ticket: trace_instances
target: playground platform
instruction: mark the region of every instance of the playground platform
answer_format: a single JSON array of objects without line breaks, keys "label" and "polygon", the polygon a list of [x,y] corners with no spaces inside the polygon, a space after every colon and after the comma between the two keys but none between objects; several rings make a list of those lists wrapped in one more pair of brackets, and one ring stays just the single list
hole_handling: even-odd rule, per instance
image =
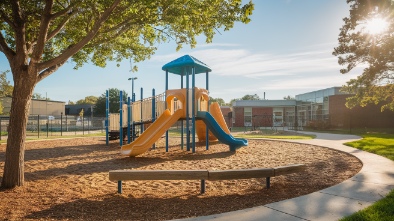
[{"label": "playground platform", "polygon": [[[343,145],[343,143],[360,139],[360,137],[352,135],[345,135],[307,132],[300,132],[308,134],[315,134],[317,138],[310,140],[300,140],[294,143],[310,144],[330,148],[349,153],[360,159],[363,163],[363,167],[360,172],[351,178],[341,183],[325,189],[306,195],[262,206],[219,214],[185,219],[177,219],[177,221],[228,221],[232,220],[255,221],[265,220],[270,221],[285,220],[289,221],[310,220],[325,220],[329,221],[336,220],[365,208],[369,206],[389,193],[394,187],[394,173],[392,169],[394,166],[394,162],[386,158],[360,150]],[[294,142],[294,140],[288,140],[288,142]]]}]

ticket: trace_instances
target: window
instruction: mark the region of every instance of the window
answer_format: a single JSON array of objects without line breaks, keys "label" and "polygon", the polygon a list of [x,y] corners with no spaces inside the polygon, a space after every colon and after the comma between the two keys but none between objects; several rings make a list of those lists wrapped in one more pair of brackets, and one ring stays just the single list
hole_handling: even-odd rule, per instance
[{"label": "window", "polygon": [[252,108],[250,107],[244,107],[244,126],[252,126]]},{"label": "window", "polygon": [[274,114],[273,125],[276,126],[282,126],[283,124],[283,108],[273,108],[273,116]]}]

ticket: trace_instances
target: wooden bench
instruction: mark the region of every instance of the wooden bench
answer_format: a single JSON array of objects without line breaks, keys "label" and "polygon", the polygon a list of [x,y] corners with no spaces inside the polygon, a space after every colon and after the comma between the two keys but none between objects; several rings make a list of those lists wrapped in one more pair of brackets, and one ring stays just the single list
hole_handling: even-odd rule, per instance
[{"label": "wooden bench", "polygon": [[227,170],[216,170],[212,171],[206,170],[115,170],[109,171],[109,179],[112,181],[118,181],[118,193],[122,193],[122,181],[129,180],[201,180],[201,194],[205,193],[205,180],[215,181],[220,180],[240,179],[261,178],[266,178],[266,188],[270,188],[270,178],[273,177],[303,171],[306,167],[302,164],[293,164],[295,165],[290,165],[272,168],[243,169]]}]

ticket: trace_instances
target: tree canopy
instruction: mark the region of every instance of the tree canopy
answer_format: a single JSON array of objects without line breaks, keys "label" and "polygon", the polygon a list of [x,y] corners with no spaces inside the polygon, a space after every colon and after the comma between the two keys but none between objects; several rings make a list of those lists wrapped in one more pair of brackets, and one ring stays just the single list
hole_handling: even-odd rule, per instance
[{"label": "tree canopy", "polygon": [[248,23],[254,6],[252,2],[242,5],[242,0],[117,0],[36,0],[32,1],[8,0],[1,0],[0,5],[0,50],[6,57],[9,62],[14,81],[14,87],[10,115],[10,125],[8,134],[2,187],[9,188],[24,184],[24,146],[28,114],[32,96],[35,86],[41,81],[56,71],[70,59],[77,69],[87,62],[101,67],[105,66],[107,61],[114,61],[119,62],[124,59],[132,59],[137,62],[147,59],[154,53],[157,44],[172,40],[178,44],[178,49],[187,43],[193,47],[197,44],[196,37],[202,35],[206,35],[206,42],[211,42],[217,30],[230,30],[236,22]]},{"label": "tree canopy", "polygon": [[83,99],[79,99],[81,100],[76,101],[76,104],[96,104],[96,103],[98,99],[98,97],[94,96],[87,96]]},{"label": "tree canopy", "polygon": [[346,105],[351,108],[357,105],[364,106],[370,103],[381,105],[381,110],[388,109],[394,110],[394,86],[393,82],[394,78],[393,72],[394,68],[394,37],[393,33],[394,29],[394,2],[390,0],[346,0],[350,7],[350,16],[343,19],[344,23],[341,29],[338,40],[340,44],[334,50],[333,55],[337,56],[339,64],[346,67],[340,70],[343,75],[358,67],[364,67],[362,74],[355,79],[350,80],[342,89],[344,91],[355,95],[348,98]]},{"label": "tree canopy", "polygon": [[13,88],[13,86],[9,83],[11,82],[7,80],[7,76],[5,75],[10,71],[1,71],[0,76],[0,97],[11,96],[12,96]]},{"label": "tree canopy", "polygon": [[[0,34],[0,49],[9,59],[19,47],[26,52],[25,56],[31,56],[33,62],[37,62],[37,68],[40,73],[38,77],[41,80],[56,70],[71,56],[76,68],[80,67],[85,63],[89,61],[98,66],[104,67],[107,60],[119,62],[126,58],[132,58],[137,62],[150,57],[156,49],[155,44],[172,40],[178,44],[178,50],[184,44],[188,44],[193,47],[197,44],[196,37],[204,33],[207,42],[211,42],[217,29],[229,30],[237,20],[247,24],[253,9],[252,2],[241,6],[241,0],[171,0],[150,0],[128,1],[115,0],[109,1],[50,0],[32,1],[5,1],[0,2],[1,18],[0,29],[4,31]],[[22,34],[19,29],[21,25],[26,34],[22,37],[17,35]]]},{"label": "tree canopy", "polygon": [[[6,74],[10,71],[1,71],[0,78],[0,97],[12,96],[13,88],[13,87],[10,83],[10,81],[7,81],[7,79]],[[4,114],[3,111],[4,107],[2,101],[0,101],[0,114]]]},{"label": "tree canopy", "polygon": [[261,100],[260,97],[256,94],[252,95],[248,94],[244,96],[239,100]]},{"label": "tree canopy", "polygon": [[288,95],[286,96],[284,96],[283,99],[286,100],[295,100],[295,97]]},{"label": "tree canopy", "polygon": [[217,102],[220,106],[224,106],[228,104],[224,101],[225,100],[221,98],[217,98],[209,97],[210,102]]},{"label": "tree canopy", "polygon": [[241,98],[235,98],[230,100],[229,106],[233,106],[233,105],[235,101],[244,100],[261,100],[259,96],[256,94],[250,95],[252,94],[247,94],[245,95]]},{"label": "tree canopy", "polygon": [[33,99],[42,100],[49,100],[47,101],[52,100],[46,96],[45,97],[39,93],[33,93],[32,97]]},{"label": "tree canopy", "polygon": [[[107,91],[109,91],[109,113],[119,113],[120,105],[119,103],[120,99],[120,90],[115,88],[111,88]],[[105,116],[106,110],[106,92],[104,92],[97,100],[95,104],[94,112],[95,116]],[[123,104],[127,104],[127,100],[128,94],[124,92],[123,93]]]}]

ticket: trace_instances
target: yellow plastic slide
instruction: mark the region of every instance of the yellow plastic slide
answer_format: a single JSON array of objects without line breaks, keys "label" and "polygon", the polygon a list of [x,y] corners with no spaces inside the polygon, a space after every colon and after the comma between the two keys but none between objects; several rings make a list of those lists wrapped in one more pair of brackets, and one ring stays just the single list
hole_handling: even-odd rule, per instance
[{"label": "yellow plastic slide", "polygon": [[[215,119],[221,128],[228,134],[230,134],[230,130],[229,130],[222,113],[219,104],[216,102],[215,102],[210,105],[210,112],[211,114]],[[199,120],[196,124],[196,130],[198,138],[201,141],[206,140],[206,126],[204,122],[200,121]],[[217,140],[217,139],[210,131],[209,134],[209,140]]]},{"label": "yellow plastic slide", "polygon": [[171,115],[171,113],[168,108],[161,114],[159,118],[148,127],[136,140],[129,144],[125,145],[121,147],[121,152],[123,155],[136,156],[145,152],[150,149],[155,142],[163,135],[168,128],[169,128],[182,117],[184,110],[180,108]]}]

